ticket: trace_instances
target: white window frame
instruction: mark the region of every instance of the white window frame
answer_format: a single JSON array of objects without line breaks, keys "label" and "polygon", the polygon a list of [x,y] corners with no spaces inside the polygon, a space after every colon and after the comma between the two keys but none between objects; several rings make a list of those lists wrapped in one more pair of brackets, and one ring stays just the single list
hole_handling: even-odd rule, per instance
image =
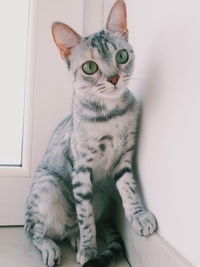
[{"label": "white window frame", "polygon": [[34,81],[34,73],[36,53],[35,49],[36,37],[36,25],[37,17],[36,19],[37,14],[36,10],[37,6],[37,1],[30,0],[29,5],[28,31],[28,41],[27,39],[28,44],[26,64],[26,70],[25,95],[24,104],[25,102],[24,111],[23,135],[22,156],[22,163],[20,167],[20,165],[12,166],[0,166],[0,179],[7,178],[23,178],[30,177],[30,166],[29,162],[31,162],[31,153],[32,131],[33,103]]},{"label": "white window frame", "polygon": [[18,212],[19,206],[24,206],[24,201],[25,193],[28,189],[30,185],[30,179],[26,179],[31,177],[31,156],[33,124],[33,116],[34,94],[35,61],[36,57],[36,40],[37,6],[37,1],[30,0],[29,8],[28,37],[28,44],[26,66],[27,66],[26,71],[25,97],[23,132],[22,160],[22,166],[0,166],[0,225],[13,225],[21,224],[22,214]]},{"label": "white window frame", "polygon": [[[28,46],[27,57],[25,101],[24,114],[23,139],[22,158],[22,166],[0,166],[0,225],[23,225],[24,221],[25,202],[34,176],[35,170],[46,148],[53,130],[56,126],[70,110],[71,99],[72,91],[66,99],[66,104],[58,104],[55,108],[55,116],[48,118],[48,115],[41,114],[37,107],[42,107],[40,96],[41,94],[43,100],[48,88],[43,88],[42,76],[45,71],[45,63],[46,58],[40,58],[43,56],[41,50],[45,51],[45,47],[43,47],[42,31],[41,27],[46,27],[45,31],[48,27],[48,43],[51,47],[49,58],[53,57],[54,62],[58,65],[58,74],[55,70],[55,83],[62,87],[66,87],[65,80],[67,70],[59,55],[58,51],[51,37],[51,22],[59,20],[68,23],[68,19],[75,22],[75,29],[78,28],[78,32],[82,34],[82,16],[78,19],[80,26],[74,19],[73,14],[68,13],[68,17],[65,16],[66,4],[69,9],[70,5],[66,0],[61,0],[58,2],[54,0],[30,0],[30,4],[28,34]],[[79,7],[79,15],[83,10],[83,3],[78,0],[74,0],[71,4],[75,10]],[[48,21],[42,22],[44,13],[47,12],[48,16],[49,4],[51,9],[51,17],[52,21]],[[45,104],[46,104],[50,110],[52,98],[47,97]],[[55,2],[61,12],[61,16],[58,15],[58,11],[54,10]],[[61,6],[65,6],[62,11]],[[48,59],[46,64],[48,66]],[[69,81],[67,81],[68,85],[69,87]],[[46,124],[44,126],[44,119]]]}]

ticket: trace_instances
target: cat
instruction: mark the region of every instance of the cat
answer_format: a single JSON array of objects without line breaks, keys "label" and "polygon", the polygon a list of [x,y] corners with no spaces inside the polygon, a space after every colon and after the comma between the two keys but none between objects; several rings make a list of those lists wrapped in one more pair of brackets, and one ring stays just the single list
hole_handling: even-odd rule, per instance
[{"label": "cat", "polygon": [[[37,169],[26,204],[25,229],[27,235],[41,252],[45,265],[52,266],[61,263],[61,256],[60,249],[56,242],[66,238],[70,240],[72,246],[77,252],[76,261],[85,267],[110,266],[123,249],[123,244],[119,235],[110,223],[109,216],[112,206],[112,197],[118,194],[121,198],[126,217],[139,235],[146,236],[150,235],[155,231],[157,226],[155,216],[144,208],[139,197],[137,186],[133,177],[132,164],[132,156],[135,144],[134,140],[137,122],[138,106],[134,96],[127,88],[134,66],[134,55],[132,47],[128,42],[128,34],[125,1],[117,0],[113,6],[110,12],[105,29],[99,32],[83,38],[67,25],[57,22],[52,25],[52,33],[54,41],[60,52],[62,58],[66,63],[71,74],[74,87],[74,92],[72,106],[72,112],[55,130],[46,152]],[[97,255],[96,233],[100,229],[101,235],[107,240],[107,248],[101,254]]]}]

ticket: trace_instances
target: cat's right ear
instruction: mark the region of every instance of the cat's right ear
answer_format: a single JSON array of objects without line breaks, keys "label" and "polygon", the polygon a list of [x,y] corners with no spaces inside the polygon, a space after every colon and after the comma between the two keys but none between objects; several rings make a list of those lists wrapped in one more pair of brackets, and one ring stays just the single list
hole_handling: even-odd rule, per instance
[{"label": "cat's right ear", "polygon": [[118,32],[120,33],[127,38],[128,38],[127,20],[127,16],[126,5],[124,1],[125,0],[117,0],[112,7],[107,21],[106,28],[111,31],[114,32]]},{"label": "cat's right ear", "polygon": [[80,35],[75,32],[72,28],[65,24],[60,22],[55,22],[52,26],[52,32],[53,38],[60,52],[61,56],[64,60],[67,60],[69,55],[70,55],[72,49],[80,43],[82,39]]}]

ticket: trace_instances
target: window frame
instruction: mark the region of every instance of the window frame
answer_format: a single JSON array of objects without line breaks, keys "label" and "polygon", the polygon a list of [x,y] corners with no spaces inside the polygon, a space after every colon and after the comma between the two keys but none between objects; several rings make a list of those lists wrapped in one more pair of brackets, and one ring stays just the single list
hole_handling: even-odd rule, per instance
[{"label": "window frame", "polygon": [[23,122],[23,129],[22,154],[22,165],[0,165],[0,183],[2,178],[21,178],[30,177],[31,164],[31,152],[32,134],[33,122],[32,118],[33,118],[34,85],[34,81],[36,50],[36,34],[37,12],[37,1],[29,0],[29,5],[28,28],[27,45],[26,58],[26,62],[25,85],[24,107]]}]

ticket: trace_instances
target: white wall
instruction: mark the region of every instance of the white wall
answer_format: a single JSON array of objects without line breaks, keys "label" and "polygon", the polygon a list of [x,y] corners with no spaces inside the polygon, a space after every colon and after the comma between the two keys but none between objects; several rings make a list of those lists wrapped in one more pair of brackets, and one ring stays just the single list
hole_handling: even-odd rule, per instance
[{"label": "white wall", "polygon": [[52,133],[55,128],[71,110],[71,100],[73,88],[69,74],[66,65],[62,59],[52,37],[51,30],[52,23],[56,21],[60,21],[69,25],[81,35],[83,31],[83,1],[75,0],[37,0],[37,31],[36,54],[35,76],[34,107],[34,116],[33,120],[34,124],[32,152],[32,177],[34,174],[35,170],[45,151]]},{"label": "white wall", "polygon": [[139,168],[142,186],[147,205],[157,216],[159,227],[159,234],[173,246],[196,267],[200,265],[200,211],[199,207],[200,199],[200,165],[199,161],[200,145],[200,75],[199,71],[200,57],[200,18],[199,14],[200,6],[199,1],[173,0],[164,1],[158,0],[147,1],[143,0],[127,0],[129,21],[130,40],[134,47],[136,58],[135,78],[131,85],[134,92],[144,95],[143,104],[144,108],[139,153]]}]

